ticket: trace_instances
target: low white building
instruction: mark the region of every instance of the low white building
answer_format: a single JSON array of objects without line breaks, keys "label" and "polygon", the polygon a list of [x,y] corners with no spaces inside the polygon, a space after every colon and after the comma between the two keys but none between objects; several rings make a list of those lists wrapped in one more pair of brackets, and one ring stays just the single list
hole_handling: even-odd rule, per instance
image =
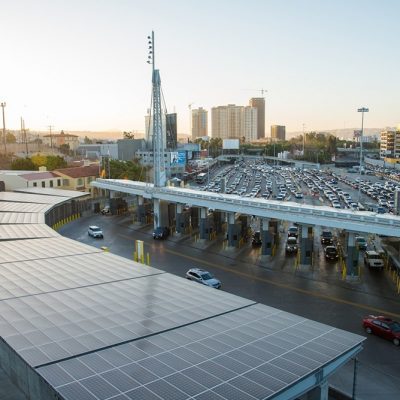
[{"label": "low white building", "polygon": [[24,171],[6,170],[2,170],[0,173],[0,181],[4,182],[6,191],[12,191],[16,189],[27,188],[31,187],[52,188],[58,188],[62,186],[62,178],[56,173],[44,170],[36,171]]}]

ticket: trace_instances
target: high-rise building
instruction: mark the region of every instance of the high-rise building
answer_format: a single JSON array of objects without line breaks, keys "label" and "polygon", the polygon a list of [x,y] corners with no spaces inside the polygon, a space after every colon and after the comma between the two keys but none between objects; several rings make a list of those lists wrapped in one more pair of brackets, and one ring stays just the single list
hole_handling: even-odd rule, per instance
[{"label": "high-rise building", "polygon": [[387,157],[394,158],[400,158],[400,127],[396,130],[386,130],[381,132],[380,157],[383,158]]},{"label": "high-rise building", "polygon": [[225,139],[230,138],[236,138],[241,139],[244,137],[246,141],[251,141],[257,138],[257,109],[249,106],[248,107],[238,106],[229,103],[227,106],[220,106],[211,108],[212,132],[212,137]]},{"label": "high-rise building", "polygon": [[284,141],[285,139],[285,126],[276,125],[272,125],[271,128],[271,142]]},{"label": "high-rise building", "polygon": [[249,102],[249,106],[257,108],[257,139],[264,138],[265,136],[265,98],[261,97],[259,98],[251,98]]},{"label": "high-rise building", "polygon": [[176,149],[177,147],[177,114],[175,113],[169,113],[171,114],[166,114],[166,148],[169,149]]},{"label": "high-rise building", "polygon": [[255,141],[257,138],[257,130],[258,112],[257,108],[249,106],[245,106],[247,107],[243,107],[243,135],[247,143]]},{"label": "high-rise building", "polygon": [[192,140],[194,140],[200,137],[208,136],[208,111],[200,107],[197,109],[192,110],[192,116],[191,114],[192,122],[192,128],[191,130]]}]

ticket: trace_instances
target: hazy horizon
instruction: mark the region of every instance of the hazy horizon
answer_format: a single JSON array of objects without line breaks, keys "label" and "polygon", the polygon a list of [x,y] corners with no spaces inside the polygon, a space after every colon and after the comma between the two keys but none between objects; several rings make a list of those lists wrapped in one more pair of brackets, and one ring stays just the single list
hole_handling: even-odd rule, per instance
[{"label": "hazy horizon", "polygon": [[376,1],[342,0],[327,2],[316,0],[288,0],[281,2],[265,0],[203,1],[200,8],[196,2],[176,0],[145,3],[138,0],[92,0],[63,2],[58,0],[19,1],[3,3],[0,24],[7,36],[3,35],[2,52],[0,101],[8,103],[5,109],[7,129],[19,129],[21,115],[28,129],[45,131],[50,124],[57,131],[103,131],[102,127],[111,127],[106,131],[144,131],[144,118],[151,98],[151,68],[147,63],[147,35],[155,30],[156,58],[168,110],[178,112],[178,132],[189,134],[189,103],[194,108],[201,106],[210,111],[211,107],[228,104],[247,105],[250,98],[260,96],[261,89],[266,89],[266,135],[273,124],[285,125],[288,132],[301,131],[304,123],[307,130],[324,130],[328,127],[361,127],[361,117],[356,108],[369,107],[370,112],[365,115],[364,126],[396,126],[399,122],[400,85],[397,69],[399,55],[395,28],[400,9],[400,2],[392,0]]}]

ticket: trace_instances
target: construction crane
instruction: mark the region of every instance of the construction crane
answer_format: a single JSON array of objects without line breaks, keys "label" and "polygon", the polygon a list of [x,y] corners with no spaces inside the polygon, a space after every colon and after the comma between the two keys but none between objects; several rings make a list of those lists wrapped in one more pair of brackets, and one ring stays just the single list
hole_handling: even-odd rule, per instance
[{"label": "construction crane", "polygon": [[264,93],[267,93],[267,90],[265,89],[244,89],[242,90],[251,91],[256,91],[261,93],[261,97],[264,97]]}]

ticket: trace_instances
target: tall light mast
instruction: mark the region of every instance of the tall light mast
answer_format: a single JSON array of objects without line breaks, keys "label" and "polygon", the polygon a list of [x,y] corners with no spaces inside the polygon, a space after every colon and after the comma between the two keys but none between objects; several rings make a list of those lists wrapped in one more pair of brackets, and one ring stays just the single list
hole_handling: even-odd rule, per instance
[{"label": "tall light mast", "polygon": [[162,187],[166,185],[166,176],[164,154],[165,149],[162,122],[161,95],[161,82],[159,70],[155,68],[155,50],[154,31],[152,31],[151,37],[148,35],[149,53],[147,62],[152,65],[152,91],[153,131],[153,149],[154,187]]}]

